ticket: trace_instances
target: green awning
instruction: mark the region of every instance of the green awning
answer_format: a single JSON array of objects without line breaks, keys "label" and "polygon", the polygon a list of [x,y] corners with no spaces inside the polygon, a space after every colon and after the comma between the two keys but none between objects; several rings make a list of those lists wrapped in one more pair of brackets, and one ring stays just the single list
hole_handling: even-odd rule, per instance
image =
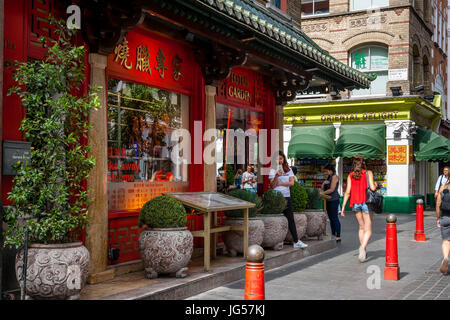
[{"label": "green awning", "polygon": [[417,161],[450,161],[450,140],[430,130],[418,128],[414,137],[414,154]]},{"label": "green awning", "polygon": [[385,137],[386,133],[384,124],[378,124],[376,125],[344,125],[340,127],[340,136],[337,140],[334,155],[335,158],[339,157],[350,158],[357,155],[367,159],[385,159],[386,147],[386,142]]},{"label": "green awning", "polygon": [[288,158],[313,159],[333,159],[334,144],[335,130],[334,126],[300,126],[292,128],[292,134],[288,149]]}]

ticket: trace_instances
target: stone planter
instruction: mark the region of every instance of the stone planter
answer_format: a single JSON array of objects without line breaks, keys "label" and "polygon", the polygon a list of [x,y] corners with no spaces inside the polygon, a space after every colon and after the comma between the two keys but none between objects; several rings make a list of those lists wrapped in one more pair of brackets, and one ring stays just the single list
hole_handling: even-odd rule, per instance
[{"label": "stone planter", "polygon": [[286,237],[288,230],[288,223],[287,219],[284,215],[280,214],[281,215],[257,215],[264,223],[264,234],[263,241],[261,245],[262,247],[269,248],[273,250],[282,250],[284,241]]},{"label": "stone planter", "polygon": [[144,263],[146,278],[151,279],[158,277],[158,274],[168,274],[175,273],[177,278],[182,278],[187,276],[187,265],[191,258],[193,250],[193,237],[190,231],[184,226],[183,228],[151,229],[144,230],[140,235],[139,242],[141,257]]},{"label": "stone planter", "polygon": [[[230,231],[223,232],[222,238],[227,250],[232,257],[234,257],[239,253],[243,253],[243,231],[232,230]],[[261,245],[263,241],[264,231],[264,224],[262,220],[258,218],[249,218],[248,222],[249,236],[248,245]],[[242,218],[235,218],[227,217],[222,225],[227,226],[242,226],[244,219]]]},{"label": "stone planter", "polygon": [[[306,215],[302,212],[294,212],[294,219],[297,231],[298,239],[302,239],[306,234],[307,226],[307,219]],[[291,233],[288,229],[288,232],[285,239],[285,242],[289,242],[293,243],[293,238]]]},{"label": "stone planter", "polygon": [[307,226],[306,233],[307,237],[317,237],[320,241],[322,238],[323,234],[326,229],[327,217],[326,213],[320,210],[306,210],[305,214],[307,218]]},{"label": "stone planter", "polygon": [[[89,252],[79,241],[74,243],[43,245],[45,244],[29,244],[27,260],[26,291],[26,300],[36,299],[75,300],[80,298],[80,293],[85,285],[89,271]],[[23,263],[24,253],[23,248],[17,253],[15,262],[16,276],[21,288],[23,285]]]}]

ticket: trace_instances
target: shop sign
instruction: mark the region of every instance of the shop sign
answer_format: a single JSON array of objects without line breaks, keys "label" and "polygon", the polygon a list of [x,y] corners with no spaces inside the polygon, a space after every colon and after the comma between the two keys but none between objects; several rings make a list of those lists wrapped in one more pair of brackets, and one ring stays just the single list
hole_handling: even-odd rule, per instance
[{"label": "shop sign", "polygon": [[234,68],[228,78],[220,83],[218,90],[218,96],[222,98],[227,100],[236,102],[247,105],[252,106],[254,101],[253,94],[254,82],[254,78],[252,72],[248,70],[241,68]]},{"label": "shop sign", "polygon": [[390,165],[403,164],[407,164],[408,157],[407,156],[407,145],[390,145],[392,146],[388,146],[388,164]]},{"label": "shop sign", "polygon": [[116,76],[123,74],[129,79],[135,79],[141,82],[148,82],[150,85],[156,82],[167,88],[175,86],[186,88],[192,88],[193,70],[194,63],[192,55],[192,50],[175,41],[171,41],[158,35],[138,30],[136,31],[130,31],[120,44],[116,46],[113,52],[108,58],[108,71]]},{"label": "shop sign", "polygon": [[284,117],[284,124],[289,124],[316,123],[320,122],[323,123],[346,122],[365,121],[379,121],[390,120],[403,119],[404,115],[398,111],[375,111],[373,112],[361,112],[347,113],[331,114],[325,113],[318,115],[305,115],[307,114],[292,116],[288,116]]},{"label": "shop sign", "polygon": [[408,80],[408,69],[406,68],[404,69],[391,69],[389,70],[388,81],[401,81]]}]

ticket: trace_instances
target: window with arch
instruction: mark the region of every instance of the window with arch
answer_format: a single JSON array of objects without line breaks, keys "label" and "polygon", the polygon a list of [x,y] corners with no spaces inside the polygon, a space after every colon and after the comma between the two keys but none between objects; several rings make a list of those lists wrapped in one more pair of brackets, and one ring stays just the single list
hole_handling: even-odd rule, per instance
[{"label": "window with arch", "polygon": [[352,11],[357,10],[362,10],[387,6],[389,6],[389,0],[351,0],[351,9]]},{"label": "window with arch", "polygon": [[373,45],[371,46],[364,46],[351,51],[350,56],[350,63],[352,67],[362,72],[369,73],[377,73],[377,78],[371,84],[369,89],[352,90],[352,95],[382,95],[386,94],[386,86],[388,79],[388,51],[387,47]]}]

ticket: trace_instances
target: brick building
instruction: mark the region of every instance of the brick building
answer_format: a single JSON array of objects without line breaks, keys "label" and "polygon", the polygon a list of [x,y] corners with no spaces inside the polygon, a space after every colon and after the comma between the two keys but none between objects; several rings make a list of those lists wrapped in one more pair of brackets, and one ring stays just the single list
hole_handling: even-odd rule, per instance
[{"label": "brick building", "polygon": [[[341,62],[365,73],[378,75],[369,89],[343,91],[328,85],[320,91],[304,91],[295,102],[284,108],[285,121],[284,142],[285,150],[294,163],[298,163],[300,167],[319,168],[327,161],[322,158],[303,159],[300,146],[291,145],[295,134],[300,134],[303,126],[306,131],[315,126],[334,126],[333,138],[337,147],[333,159],[337,167],[341,181],[340,186],[344,187],[351,156],[369,149],[370,143],[358,151],[354,144],[345,152],[345,145],[339,145],[341,136],[348,129],[359,126],[362,130],[380,126],[382,135],[378,153],[368,154],[372,168],[377,168],[376,176],[385,193],[385,212],[413,212],[417,197],[429,198],[439,171],[439,164],[450,157],[450,145],[442,136],[441,126],[448,113],[447,102],[447,0],[302,0],[301,15],[301,29],[316,43]],[[423,157],[419,146],[421,137],[419,131],[440,140],[443,145],[449,145],[448,153],[443,156]],[[303,172],[297,177],[308,186],[318,185],[321,176],[320,172]]]}]

